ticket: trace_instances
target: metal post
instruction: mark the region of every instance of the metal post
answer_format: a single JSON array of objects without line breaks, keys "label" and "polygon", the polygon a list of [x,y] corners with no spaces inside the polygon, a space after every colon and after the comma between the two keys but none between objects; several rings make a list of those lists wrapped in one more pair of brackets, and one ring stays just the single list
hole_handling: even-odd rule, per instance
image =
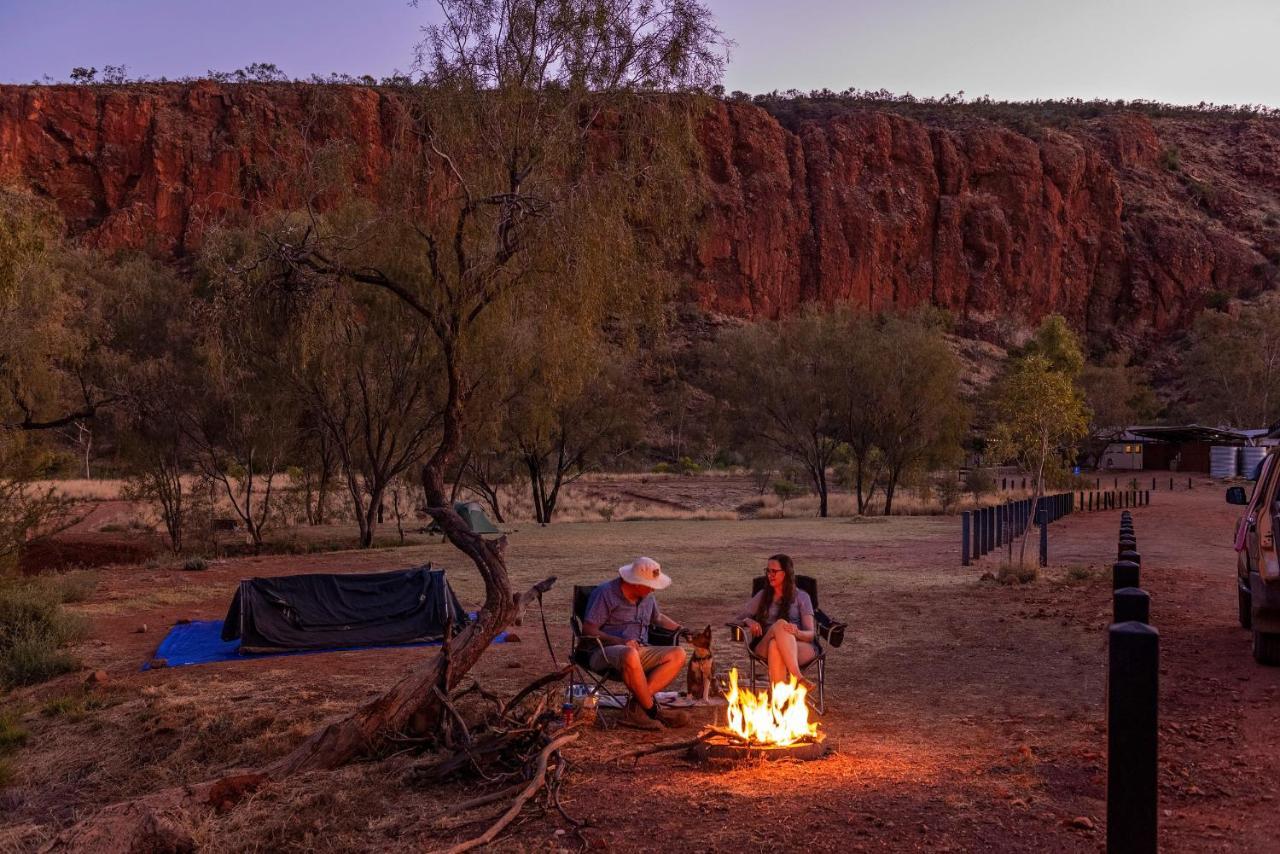
[{"label": "metal post", "polygon": [[1159,632],[1145,623],[1131,621],[1110,625],[1109,632],[1108,710],[1107,852],[1133,854],[1154,854],[1157,850],[1158,810],[1158,708]]},{"label": "metal post", "polygon": [[1042,507],[1040,514],[1040,536],[1039,565],[1046,568],[1048,559],[1048,517],[1047,508]]},{"label": "metal post", "polygon": [[961,550],[962,566],[967,566],[971,565],[971,558],[970,554],[971,542],[971,515],[969,511],[962,511]]},{"label": "metal post", "polygon": [[1115,590],[1113,594],[1113,622],[1117,623],[1133,621],[1150,624],[1150,596],[1145,590],[1129,587]]},{"label": "metal post", "polygon": [[1138,564],[1126,561],[1117,561],[1113,566],[1113,591],[1119,589],[1127,587],[1140,587],[1140,569]]},{"label": "metal post", "polygon": [[988,527],[987,536],[988,552],[994,551],[998,545],[996,541],[996,513],[994,507],[989,507],[987,521]]},{"label": "metal post", "polygon": [[1004,529],[1002,509],[1000,505],[997,505],[993,508],[994,512],[994,543],[997,548],[1003,546],[1005,539],[1006,533]]},{"label": "metal post", "polygon": [[1173,477],[1170,477],[1169,481],[1170,485],[1169,486],[1169,490],[1172,491],[1174,490],[1174,481]]}]

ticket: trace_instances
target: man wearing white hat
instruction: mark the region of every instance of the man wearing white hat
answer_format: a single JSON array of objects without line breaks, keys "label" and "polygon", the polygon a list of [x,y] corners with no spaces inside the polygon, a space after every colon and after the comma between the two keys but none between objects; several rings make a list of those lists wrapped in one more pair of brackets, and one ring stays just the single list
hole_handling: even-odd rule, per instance
[{"label": "man wearing white hat", "polygon": [[660,707],[654,695],[673,681],[685,663],[685,651],[678,646],[648,646],[648,633],[651,625],[678,631],[680,626],[660,611],[653,591],[665,589],[672,582],[655,559],[641,557],[618,569],[618,578],[598,585],[590,595],[584,619],[582,635],[598,638],[602,646],[591,655],[590,668],[596,671],[615,669],[631,692],[631,698],[623,712],[621,723],[639,729],[656,730],[687,725],[689,720],[686,713]]}]

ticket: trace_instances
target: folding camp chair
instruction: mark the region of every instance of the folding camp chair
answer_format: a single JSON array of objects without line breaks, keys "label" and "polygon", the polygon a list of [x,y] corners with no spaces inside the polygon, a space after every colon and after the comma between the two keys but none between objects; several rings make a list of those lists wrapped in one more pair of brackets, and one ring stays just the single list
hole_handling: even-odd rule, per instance
[{"label": "folding camp chair", "polygon": [[[823,639],[834,649],[842,645],[847,624],[833,619],[820,609],[816,580],[811,576],[795,575],[796,588],[808,594],[813,604],[816,632],[814,643],[817,653],[811,661],[802,666],[802,672],[816,667],[817,698],[807,697],[809,703],[819,715],[825,714],[825,663],[827,651],[822,644]],[[742,625],[729,624],[733,640],[747,645],[749,665],[748,684],[754,690],[759,690],[758,682],[768,682],[767,660],[758,654],[750,647],[748,633]],[[766,576],[757,576],[752,583],[752,597],[762,591],[767,583]],[[762,666],[764,672],[757,674],[757,664]]]},{"label": "folding camp chair", "polygon": [[[593,652],[604,649],[604,644],[599,638],[582,636],[582,631],[589,599],[596,586],[576,585],[573,590],[573,608],[571,618],[572,646],[569,659],[574,666],[570,673],[570,697],[577,696],[576,687],[580,685],[586,689],[586,693],[609,698],[620,707],[629,700],[629,692],[616,693],[608,686],[608,682],[621,682],[621,673],[615,668],[609,667],[602,671],[591,670],[590,662]],[[649,646],[676,646],[680,632],[653,626],[649,628]]]}]

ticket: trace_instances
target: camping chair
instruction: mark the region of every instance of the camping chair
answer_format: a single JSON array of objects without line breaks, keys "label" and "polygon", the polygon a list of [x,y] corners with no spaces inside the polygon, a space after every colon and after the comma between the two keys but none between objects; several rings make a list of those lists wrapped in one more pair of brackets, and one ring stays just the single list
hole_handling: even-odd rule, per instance
[{"label": "camping chair", "polygon": [[[811,576],[795,575],[796,588],[808,594],[813,604],[816,633],[813,641],[817,652],[816,656],[802,667],[802,672],[816,667],[817,700],[811,696],[806,699],[820,716],[825,714],[825,661],[827,652],[822,643],[823,639],[834,649],[842,645],[847,624],[834,620],[820,609],[816,580]],[[749,665],[748,685],[753,690],[758,690],[757,681],[768,681],[767,660],[750,648],[748,634],[744,626],[729,623],[732,639],[747,646]],[[764,589],[767,582],[766,577],[759,576],[752,579],[752,597]],[[764,672],[757,676],[757,664],[762,665]]]},{"label": "camping chair", "polygon": [[[570,698],[576,695],[575,687],[581,685],[586,689],[586,693],[609,698],[620,707],[626,703],[630,696],[626,692],[616,693],[608,686],[608,682],[621,682],[621,673],[615,668],[609,667],[602,671],[595,671],[590,668],[590,659],[594,652],[605,647],[599,638],[582,636],[582,631],[589,599],[596,586],[576,585],[573,589],[573,606],[571,620],[572,644],[569,659],[573,666],[569,679]],[[649,629],[649,644],[655,646],[675,646],[679,639],[679,630],[670,630],[652,625]]]}]

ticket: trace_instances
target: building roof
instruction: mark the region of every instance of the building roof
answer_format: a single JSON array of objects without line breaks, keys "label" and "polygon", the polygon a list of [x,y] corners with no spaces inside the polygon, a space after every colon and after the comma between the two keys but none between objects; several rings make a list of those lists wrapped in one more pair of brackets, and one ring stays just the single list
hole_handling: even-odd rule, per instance
[{"label": "building roof", "polygon": [[1265,435],[1267,431],[1249,430],[1239,430],[1232,428],[1215,428],[1192,424],[1177,426],[1137,426],[1128,428],[1126,432],[1138,438],[1177,443],[1187,443],[1196,442],[1227,445],[1247,442],[1261,435]]}]

